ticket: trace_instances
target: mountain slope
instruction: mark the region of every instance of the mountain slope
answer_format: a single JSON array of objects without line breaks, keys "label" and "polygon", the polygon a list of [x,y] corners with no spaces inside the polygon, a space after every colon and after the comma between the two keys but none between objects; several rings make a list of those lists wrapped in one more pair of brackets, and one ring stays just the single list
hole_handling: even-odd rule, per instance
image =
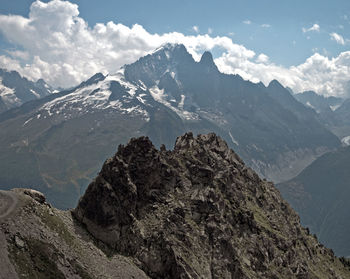
[{"label": "mountain slope", "polygon": [[[278,181],[295,176],[298,172],[302,170],[302,166],[297,166],[298,162],[311,159],[303,164],[304,167],[320,154],[339,145],[339,140],[318,122],[316,113],[305,107],[294,99],[288,91],[279,84],[275,86],[273,81],[267,89],[263,84],[254,84],[248,81],[244,81],[240,76],[225,75],[219,72],[210,53],[204,53],[199,63],[195,62],[182,45],[170,45],[162,48],[153,54],[143,57],[136,62],[125,67],[125,74],[126,78],[136,84],[148,86],[159,100],[175,111],[180,110],[184,118],[193,119],[206,119],[223,129],[232,140],[232,145],[250,166],[270,179]],[[291,170],[290,174],[284,170]]]},{"label": "mountain slope", "polygon": [[[10,192],[0,191],[0,220],[1,224],[0,231],[0,278],[20,279],[25,278],[50,278],[61,279],[65,278],[88,279],[99,278],[103,279],[114,278],[148,278],[145,273],[136,267],[130,260],[120,255],[111,256],[103,244],[97,245],[96,241],[72,216],[70,212],[57,210],[46,203],[44,195],[25,189],[16,189]],[[16,203],[7,216],[2,215],[4,209],[8,209],[8,203]]]},{"label": "mountain slope", "polygon": [[92,235],[108,245],[113,251],[135,259],[141,269],[154,278],[348,278],[350,274],[349,267],[345,267],[330,251],[318,243],[316,239],[300,226],[298,216],[280,196],[278,192],[271,183],[261,180],[227,145],[223,140],[214,134],[200,135],[195,138],[190,132],[177,139],[173,151],[167,151],[164,146],[158,151],[148,138],[131,139],[127,146],[119,146],[117,154],[105,162],[100,173],[89,186],[74,212],[74,216],[84,224]]},{"label": "mountain slope", "polygon": [[350,119],[349,121],[350,113],[349,111],[350,107],[350,99],[346,99],[342,104],[342,105],[335,110],[335,113],[345,124],[350,125]]},{"label": "mountain slope", "polygon": [[28,101],[44,97],[52,93],[54,91],[41,79],[36,82],[29,81],[29,80],[19,75],[19,73],[15,71],[7,71],[3,69],[0,69],[0,113],[12,108],[17,107]]},{"label": "mountain slope", "polygon": [[312,91],[307,91],[293,95],[300,102],[309,107],[313,109],[320,114],[328,114],[332,111],[334,111],[342,104],[344,100],[342,98],[338,98],[333,96],[327,97],[325,97],[316,93]]},{"label": "mountain slope", "polygon": [[[120,143],[125,143],[128,138],[148,135],[157,147],[163,143],[169,147],[179,134],[189,131],[196,133],[214,132],[222,136],[251,167],[268,178],[280,181],[294,176],[314,158],[326,151],[339,146],[340,142],[335,136],[316,123],[312,114],[301,111],[297,114],[291,109],[285,107],[280,100],[269,95],[270,88],[243,80],[240,76],[228,75],[219,72],[210,53],[206,51],[199,62],[195,61],[183,45],[165,45],[153,53],[141,58],[133,64],[127,65],[114,74],[107,75],[97,74],[73,89],[50,95],[39,100],[31,101],[0,115],[0,184],[3,188],[22,187],[32,187],[46,194],[49,201],[61,208],[73,207],[85,189],[90,179],[94,177],[106,157],[113,152]],[[17,176],[19,169],[23,175]]]},{"label": "mountain slope", "polygon": [[309,227],[313,233],[317,234],[321,242],[330,247],[339,255],[346,256],[350,256],[350,227],[349,218],[350,207],[348,201],[350,194],[350,175],[349,171],[350,159],[350,147],[342,148],[335,152],[328,153],[322,156],[305,169],[295,178],[287,182],[277,185],[284,197],[300,215],[302,224]]}]

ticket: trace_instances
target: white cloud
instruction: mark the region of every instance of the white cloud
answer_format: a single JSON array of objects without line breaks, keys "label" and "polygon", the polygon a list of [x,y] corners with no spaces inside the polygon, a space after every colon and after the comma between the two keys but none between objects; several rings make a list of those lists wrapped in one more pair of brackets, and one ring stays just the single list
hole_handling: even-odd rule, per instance
[{"label": "white cloud", "polygon": [[260,56],[259,54],[256,60],[257,63],[267,63],[269,61],[269,57],[268,56],[264,54],[260,54]]},{"label": "white cloud", "polygon": [[204,50],[219,50],[222,55],[214,60],[221,71],[226,73],[239,74],[244,78],[256,82],[261,81],[267,84],[273,79],[279,80],[282,84],[291,88],[296,92],[307,90],[314,90],[325,95],[336,95],[345,96],[349,91],[350,63],[350,52],[343,52],[338,57],[330,58],[316,53],[300,65],[287,68],[272,63],[266,54],[257,54],[253,51],[233,42],[229,36],[193,35],[186,35],[176,32],[157,34],[150,33],[138,24],[129,27],[119,23],[109,22],[105,24],[101,23],[91,27],[79,15],[78,6],[66,1],[54,0],[47,3],[37,1],[32,4],[28,18],[20,16],[6,15],[0,15],[0,32],[15,45],[19,46],[20,50],[10,50],[8,55],[0,55],[0,67],[18,71],[23,75],[33,79],[42,78],[54,86],[69,87],[77,84],[98,72],[116,72],[123,64],[131,63],[165,43],[183,43],[197,61]]},{"label": "white cloud", "polygon": [[320,32],[320,26],[318,24],[314,24],[312,27],[308,28],[303,27],[302,29],[303,33],[310,32]]},{"label": "white cloud", "polygon": [[193,26],[192,29],[194,31],[197,33],[199,33],[199,27],[197,26]]},{"label": "white cloud", "polygon": [[28,52],[27,51],[13,50],[6,50],[7,53],[14,58],[18,58],[24,60],[30,59],[28,58],[30,57]]},{"label": "white cloud", "polygon": [[262,24],[261,27],[265,28],[269,28],[272,26],[269,24]]},{"label": "white cloud", "polygon": [[346,97],[349,93],[350,59],[350,51],[341,53],[338,57],[330,59],[317,53],[313,55],[302,64],[286,68],[270,62],[264,63],[255,63],[249,59],[242,59],[240,60],[225,53],[220,57],[215,60],[220,69],[225,72],[239,74],[244,78],[255,82],[262,81],[266,86],[272,79],[277,79],[285,86],[292,88],[294,92],[300,92],[308,90],[313,90],[321,94],[328,96],[332,95]]},{"label": "white cloud", "polygon": [[330,33],[331,40],[333,40],[337,43],[343,45],[345,45],[345,41],[343,37],[340,35],[334,32],[332,33]]},{"label": "white cloud", "polygon": [[243,21],[244,24],[249,25],[252,23],[250,20],[247,20]]}]

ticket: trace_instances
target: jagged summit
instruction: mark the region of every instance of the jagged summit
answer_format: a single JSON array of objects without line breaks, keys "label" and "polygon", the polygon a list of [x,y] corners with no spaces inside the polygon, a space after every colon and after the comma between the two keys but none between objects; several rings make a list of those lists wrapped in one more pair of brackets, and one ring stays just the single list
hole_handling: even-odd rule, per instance
[{"label": "jagged summit", "polygon": [[164,146],[157,150],[148,137],[132,138],[126,146],[120,145],[116,154],[105,162],[99,175],[89,186],[74,212],[75,217],[82,222],[93,236],[107,244],[116,252],[133,258],[140,268],[152,278],[277,278],[346,278],[350,273],[331,252],[318,243],[316,239],[300,226],[298,216],[281,197],[272,184],[260,179],[256,173],[244,165],[243,161],[226,144],[221,138],[212,133],[195,137],[191,132],[177,138],[173,151],[166,150]]},{"label": "jagged summit", "polygon": [[87,80],[81,83],[78,87],[82,87],[87,86],[98,83],[100,81],[102,81],[107,77],[105,76],[101,73],[97,73],[91,77]]},{"label": "jagged summit", "polygon": [[275,79],[273,80],[269,83],[268,88],[282,88],[284,89],[283,85],[277,80]]},{"label": "jagged summit", "polygon": [[217,67],[214,62],[212,54],[208,51],[205,51],[201,57],[201,58],[199,63],[208,69],[213,69],[218,70]]},{"label": "jagged summit", "polygon": [[21,105],[26,102],[44,97],[53,93],[52,88],[42,80],[39,80],[36,82],[29,80],[25,77],[21,76],[17,71],[10,71],[6,69],[0,69],[0,113],[2,112]]},{"label": "jagged summit", "polygon": [[162,51],[184,51],[188,52],[187,51],[186,47],[182,44],[178,43],[166,43],[164,44],[158,48],[154,50],[150,55],[158,53]]}]

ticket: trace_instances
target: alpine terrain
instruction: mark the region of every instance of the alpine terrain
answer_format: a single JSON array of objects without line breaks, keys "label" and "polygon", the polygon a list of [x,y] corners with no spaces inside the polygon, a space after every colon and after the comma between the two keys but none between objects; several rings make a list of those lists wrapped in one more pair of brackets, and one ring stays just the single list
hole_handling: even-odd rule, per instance
[{"label": "alpine terrain", "polygon": [[348,200],[350,193],[349,185],[350,179],[349,167],[350,163],[350,147],[345,147],[333,152],[327,153],[316,160],[296,177],[289,181],[277,185],[284,197],[300,215],[302,224],[310,228],[312,232],[317,234],[321,242],[330,247],[339,255],[350,257],[350,227],[349,218],[350,206]]},{"label": "alpine terrain", "polygon": [[[162,142],[169,148],[178,135],[190,131],[197,133],[215,132],[228,142],[247,163],[251,167],[258,173],[269,179],[279,182],[292,178],[318,156],[341,145],[340,140],[321,124],[315,111],[296,101],[288,90],[277,81],[273,81],[266,87],[261,83],[257,84],[243,80],[239,75],[229,75],[219,72],[209,51],[204,53],[197,63],[183,45],[167,44],[130,65],[126,65],[116,73],[107,75],[97,74],[73,89],[50,95],[39,100],[31,101],[0,115],[0,183],[4,188],[29,187],[42,191],[53,204],[61,208],[73,207],[91,179],[95,176],[105,158],[115,150],[116,146],[127,141],[129,137],[148,136],[158,148]],[[16,175],[21,169],[21,176]]]},{"label": "alpine terrain", "polygon": [[8,71],[4,69],[0,69],[0,113],[12,108],[17,107],[28,101],[38,99],[48,95],[54,92],[52,88],[41,79],[36,82],[33,82],[22,76],[16,71]]},{"label": "alpine terrain", "polygon": [[100,172],[90,185],[74,211],[60,211],[47,204],[43,195],[33,190],[18,189],[0,192],[1,205],[0,212],[1,223],[0,232],[0,273],[3,278],[238,278],[287,278],[350,278],[349,261],[335,257],[332,251],[324,247],[308,230],[301,227],[298,216],[282,198],[271,182],[264,181],[235,154],[221,138],[212,133],[195,137],[190,132],[176,139],[174,150],[167,150],[163,144],[158,151],[148,137],[133,138],[126,146],[120,145],[116,154],[105,162]]}]

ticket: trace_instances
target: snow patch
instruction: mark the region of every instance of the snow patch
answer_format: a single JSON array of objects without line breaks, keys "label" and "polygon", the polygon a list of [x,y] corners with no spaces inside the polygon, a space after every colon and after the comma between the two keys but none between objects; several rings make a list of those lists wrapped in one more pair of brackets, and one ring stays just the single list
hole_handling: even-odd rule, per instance
[{"label": "snow patch", "polygon": [[139,82],[141,89],[145,90],[146,92],[147,88],[146,86],[141,80],[137,81]]},{"label": "snow patch", "polygon": [[23,127],[33,119],[33,117],[29,118],[27,121],[26,120],[22,126]]},{"label": "snow patch", "polygon": [[306,103],[307,106],[313,109],[315,109],[315,108],[308,100]]},{"label": "snow patch", "polygon": [[177,113],[179,117],[185,120],[199,120],[199,118],[197,114],[189,112],[180,108],[177,108],[171,105],[167,99],[168,95],[164,93],[164,89],[159,89],[158,86],[153,86],[153,87],[149,89],[150,93],[154,100],[166,106],[172,110],[176,113]]},{"label": "snow patch", "polygon": [[35,91],[31,89],[30,88],[30,92],[37,98],[40,98],[40,95]]},{"label": "snow patch", "polygon": [[178,105],[179,108],[182,109],[183,109],[184,105],[184,103],[186,96],[185,95],[181,95],[181,99]]},{"label": "snow patch", "polygon": [[22,102],[15,94],[15,90],[7,87],[2,84],[2,80],[0,77],[0,96],[3,101],[8,108],[12,108],[14,107],[22,104]]},{"label": "snow patch", "polygon": [[332,106],[331,104],[330,108],[333,112],[334,111],[340,107],[342,105],[340,104],[338,105],[334,105]]},{"label": "snow patch", "polygon": [[124,75],[124,69],[122,69],[113,75],[108,75],[105,80],[106,81],[115,81],[119,82],[122,86],[128,90],[128,92],[131,96],[135,96],[137,89],[137,87],[133,84],[125,80]]},{"label": "snow patch", "polygon": [[347,136],[343,138],[342,137],[341,141],[344,146],[350,146],[350,136]]},{"label": "snow patch", "polygon": [[229,135],[232,141],[235,145],[239,146],[239,145],[238,141],[234,138],[230,131],[229,130]]}]

